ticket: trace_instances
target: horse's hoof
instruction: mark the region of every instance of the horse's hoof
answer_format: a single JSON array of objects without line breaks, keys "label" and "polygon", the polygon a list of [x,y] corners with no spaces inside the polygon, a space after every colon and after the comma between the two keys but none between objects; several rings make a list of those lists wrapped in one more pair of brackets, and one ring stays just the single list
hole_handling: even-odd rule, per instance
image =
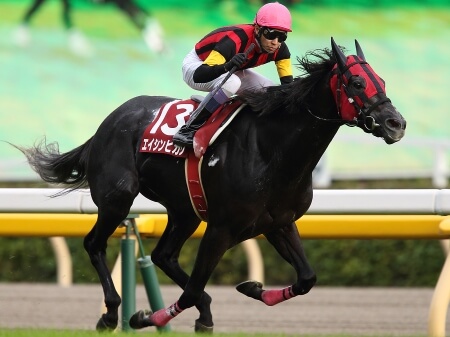
[{"label": "horse's hoof", "polygon": [[237,291],[247,296],[258,300],[262,300],[261,295],[263,291],[262,289],[263,285],[261,282],[255,281],[253,281],[249,280],[251,281],[246,281],[241,283],[236,286]]},{"label": "horse's hoof", "polygon": [[108,325],[107,321],[105,319],[105,314],[103,314],[97,323],[96,328],[96,330],[101,332],[110,331],[114,331],[117,326],[118,325],[112,326],[114,325]]},{"label": "horse's hoof", "polygon": [[149,326],[153,326],[153,324],[149,318],[152,313],[150,310],[141,310],[132,315],[129,321],[129,326],[134,329],[141,329]]},{"label": "horse's hoof", "polygon": [[213,326],[209,327],[204,325],[197,320],[195,322],[195,332],[198,333],[212,334],[213,332]]}]

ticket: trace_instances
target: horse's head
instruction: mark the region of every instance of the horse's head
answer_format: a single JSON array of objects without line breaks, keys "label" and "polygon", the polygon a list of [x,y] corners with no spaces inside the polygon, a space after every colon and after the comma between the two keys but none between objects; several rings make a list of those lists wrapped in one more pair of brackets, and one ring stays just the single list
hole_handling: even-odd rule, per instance
[{"label": "horse's head", "polygon": [[331,37],[332,50],[337,62],[333,70],[334,73],[331,78],[330,85],[332,91],[337,105],[339,114],[343,120],[349,121],[348,125],[356,125],[363,129],[364,131],[383,138],[387,144],[392,144],[400,140],[404,135],[406,126],[406,122],[402,116],[392,104],[390,99],[386,95],[384,81],[377,75],[366,61],[359,43],[355,40],[356,49],[357,55],[346,56]]}]

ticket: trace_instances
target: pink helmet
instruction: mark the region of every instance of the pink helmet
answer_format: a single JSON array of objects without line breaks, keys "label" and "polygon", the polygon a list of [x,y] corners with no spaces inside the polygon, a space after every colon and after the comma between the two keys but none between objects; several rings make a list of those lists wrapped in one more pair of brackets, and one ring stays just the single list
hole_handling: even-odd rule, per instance
[{"label": "pink helmet", "polygon": [[254,23],[262,27],[268,27],[273,29],[277,29],[289,32],[291,32],[292,22],[291,15],[287,7],[277,2],[272,3],[268,3],[261,7],[258,11],[254,19]]}]

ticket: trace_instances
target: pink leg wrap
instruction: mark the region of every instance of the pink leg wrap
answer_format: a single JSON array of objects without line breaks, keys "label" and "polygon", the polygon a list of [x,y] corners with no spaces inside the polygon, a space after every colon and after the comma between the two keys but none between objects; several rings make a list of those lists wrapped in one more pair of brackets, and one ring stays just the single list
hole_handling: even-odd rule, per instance
[{"label": "pink leg wrap", "polygon": [[272,306],[287,300],[295,296],[292,290],[292,286],[279,290],[264,290],[261,296],[264,303],[269,306]]},{"label": "pink leg wrap", "polygon": [[153,322],[155,326],[160,326],[158,327],[164,326],[173,318],[180,314],[183,310],[179,308],[177,302],[165,309],[161,309],[157,311],[151,315],[151,321]]}]

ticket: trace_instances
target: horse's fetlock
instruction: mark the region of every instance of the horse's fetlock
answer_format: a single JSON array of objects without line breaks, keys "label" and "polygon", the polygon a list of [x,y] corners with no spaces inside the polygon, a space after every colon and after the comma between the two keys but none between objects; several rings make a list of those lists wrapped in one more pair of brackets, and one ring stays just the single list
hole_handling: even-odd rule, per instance
[{"label": "horse's fetlock", "polygon": [[316,284],[317,278],[315,274],[309,278],[303,279],[299,282],[297,284],[293,285],[293,291],[295,295],[304,295],[308,293],[313,287]]},{"label": "horse's fetlock", "polygon": [[108,312],[113,311],[117,311],[118,307],[121,305],[122,301],[120,297],[121,296],[117,296],[117,297],[109,299],[106,302],[105,300],[105,305],[108,310]]},{"label": "horse's fetlock", "polygon": [[205,292],[203,292],[200,298],[200,302],[204,305],[208,305],[208,306],[212,303],[212,299],[210,295],[209,295]]}]

